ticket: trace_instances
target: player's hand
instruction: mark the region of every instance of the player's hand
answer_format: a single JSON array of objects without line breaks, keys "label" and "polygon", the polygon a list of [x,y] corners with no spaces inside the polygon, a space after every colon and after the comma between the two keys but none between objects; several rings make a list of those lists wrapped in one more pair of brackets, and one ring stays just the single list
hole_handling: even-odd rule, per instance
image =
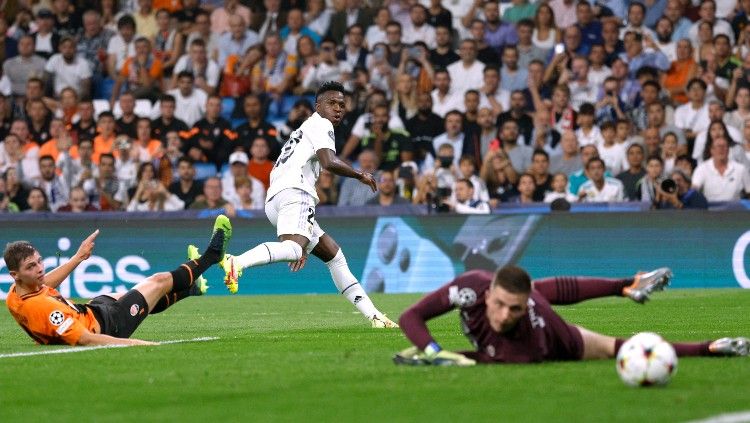
[{"label": "player's hand", "polygon": [[368,172],[361,172],[359,178],[358,178],[360,182],[364,184],[369,186],[372,190],[372,192],[376,192],[377,190],[377,184],[373,176],[373,175]]},{"label": "player's hand", "polygon": [[79,247],[78,251],[76,252],[76,256],[82,260],[88,259],[91,255],[93,251],[95,244],[95,240],[99,233],[99,230],[97,229],[83,241]]},{"label": "player's hand", "polygon": [[302,257],[298,260],[294,262],[291,262],[288,264],[291,271],[293,272],[297,272],[304,268],[307,258],[307,254],[303,253]]},{"label": "player's hand", "polygon": [[476,361],[461,354],[445,350],[441,350],[435,354],[425,356],[428,361],[433,365],[444,366],[471,366],[476,365]]}]

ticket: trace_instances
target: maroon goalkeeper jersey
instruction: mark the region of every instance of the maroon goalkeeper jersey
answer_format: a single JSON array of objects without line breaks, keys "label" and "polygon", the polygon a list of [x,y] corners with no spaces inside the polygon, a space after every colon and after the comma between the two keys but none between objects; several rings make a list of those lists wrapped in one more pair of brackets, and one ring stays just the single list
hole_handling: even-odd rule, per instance
[{"label": "maroon goalkeeper jersey", "polygon": [[468,355],[482,362],[497,362],[518,363],[539,362],[547,360],[579,360],[583,354],[583,341],[579,330],[574,326],[567,324],[552,308],[548,300],[539,291],[532,289],[528,304],[528,311],[519,321],[515,328],[505,333],[497,333],[492,329],[486,316],[485,295],[489,288],[493,277],[492,272],[482,271],[470,271],[460,276],[427,296],[404,312],[400,320],[400,325],[404,333],[418,348],[423,349],[434,340],[425,325],[427,320],[458,308],[464,333],[473,344],[476,352]]}]

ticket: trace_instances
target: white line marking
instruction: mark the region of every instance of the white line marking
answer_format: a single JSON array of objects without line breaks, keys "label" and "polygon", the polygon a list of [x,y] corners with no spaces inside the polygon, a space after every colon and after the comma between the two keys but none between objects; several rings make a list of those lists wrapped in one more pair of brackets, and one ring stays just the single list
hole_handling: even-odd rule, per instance
[{"label": "white line marking", "polygon": [[743,411],[739,412],[722,414],[714,416],[699,420],[694,420],[687,423],[745,423],[750,422],[750,411]]},{"label": "white line marking", "polygon": [[[0,354],[0,359],[5,358],[9,358],[31,356],[55,354],[60,354],[75,353],[101,349],[121,348],[135,346],[133,345],[109,345],[105,346],[75,347],[38,351],[25,352],[2,354]],[[218,337],[198,337],[198,338],[175,340],[169,340],[160,342],[159,345],[184,343],[191,342],[204,342],[218,340]]]}]

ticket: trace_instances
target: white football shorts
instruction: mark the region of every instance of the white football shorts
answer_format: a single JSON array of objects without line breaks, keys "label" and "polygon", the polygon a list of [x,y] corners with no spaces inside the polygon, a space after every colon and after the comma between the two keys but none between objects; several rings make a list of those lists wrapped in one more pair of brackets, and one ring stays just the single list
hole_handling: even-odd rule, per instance
[{"label": "white football shorts", "polygon": [[320,239],[325,233],[320,227],[315,219],[315,200],[310,194],[302,190],[294,188],[289,188],[279,192],[266,202],[265,207],[265,211],[268,219],[277,229],[277,236],[286,235],[302,235],[310,241],[306,249],[308,254],[312,251],[318,243]]}]

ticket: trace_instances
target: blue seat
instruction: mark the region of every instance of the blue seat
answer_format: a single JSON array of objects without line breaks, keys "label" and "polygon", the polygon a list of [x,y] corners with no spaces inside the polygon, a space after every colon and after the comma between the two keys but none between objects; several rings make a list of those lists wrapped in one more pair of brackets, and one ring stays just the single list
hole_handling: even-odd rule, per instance
[{"label": "blue seat", "polygon": [[235,107],[235,99],[232,97],[223,97],[222,100],[222,110],[221,117],[231,122],[233,112]]},{"label": "blue seat", "polygon": [[195,169],[196,173],[195,178],[197,180],[202,181],[210,177],[217,176],[216,166],[211,163],[195,163]]}]

